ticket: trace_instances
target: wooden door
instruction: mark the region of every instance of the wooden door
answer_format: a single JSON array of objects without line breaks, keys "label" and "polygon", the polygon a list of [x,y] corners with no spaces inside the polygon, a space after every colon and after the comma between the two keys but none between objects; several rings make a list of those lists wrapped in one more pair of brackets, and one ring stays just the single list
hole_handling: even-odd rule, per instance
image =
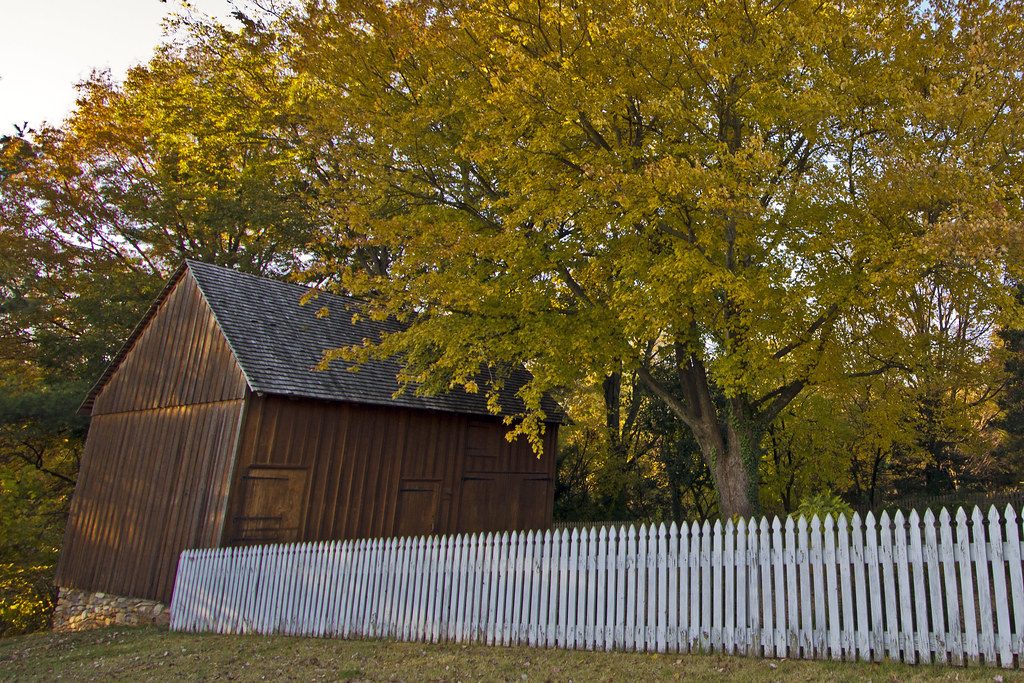
[{"label": "wooden door", "polygon": [[458,512],[458,522],[455,531],[462,532],[473,532],[511,529],[514,518],[514,499],[508,490],[502,486],[504,477],[499,475],[480,474],[465,476],[462,481]]},{"label": "wooden door", "polygon": [[242,477],[242,512],[235,520],[235,544],[277,543],[297,542],[300,538],[308,474],[307,468],[258,465],[252,465]]},{"label": "wooden door", "polygon": [[458,523],[455,531],[466,532],[538,529],[547,528],[549,521],[549,498],[552,493],[552,482],[547,476],[516,473],[492,473],[480,474],[466,474],[462,481],[458,512]]},{"label": "wooden door", "polygon": [[416,536],[432,534],[437,530],[437,518],[440,486],[440,482],[435,480],[403,480],[399,486],[397,506],[395,536]]}]

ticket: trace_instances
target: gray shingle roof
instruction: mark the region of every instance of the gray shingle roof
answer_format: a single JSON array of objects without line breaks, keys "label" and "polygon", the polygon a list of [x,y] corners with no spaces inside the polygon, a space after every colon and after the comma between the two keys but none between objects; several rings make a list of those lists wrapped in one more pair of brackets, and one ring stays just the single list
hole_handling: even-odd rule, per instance
[{"label": "gray shingle roof", "polygon": [[[326,349],[359,344],[365,339],[375,340],[381,332],[400,329],[396,321],[381,322],[362,319],[353,325],[352,316],[361,304],[356,299],[321,292],[316,300],[305,306],[300,306],[300,300],[309,290],[300,285],[255,276],[189,259],[184,266],[193,276],[210,307],[252,390],[269,394],[483,415],[491,415],[486,406],[486,375],[479,376],[480,392],[471,394],[459,389],[432,396],[416,396],[413,386],[396,396],[400,364],[395,360],[368,362],[357,371],[350,371],[351,364],[337,361],[324,371],[314,369]],[[523,402],[514,394],[529,378],[528,372],[520,368],[507,379],[499,395],[503,414],[516,414],[523,410]],[[543,406],[549,422],[561,422],[565,417],[557,405],[546,397]],[[318,317],[317,313],[322,307],[330,311],[326,317]],[[98,391],[111,368],[94,390]],[[126,348],[112,365],[116,366]]]}]

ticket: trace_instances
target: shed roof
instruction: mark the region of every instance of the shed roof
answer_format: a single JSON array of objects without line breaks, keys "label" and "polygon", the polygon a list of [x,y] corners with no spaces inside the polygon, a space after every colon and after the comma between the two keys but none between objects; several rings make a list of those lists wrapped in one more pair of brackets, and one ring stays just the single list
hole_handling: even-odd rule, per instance
[{"label": "shed roof", "polygon": [[[373,321],[362,317],[354,324],[351,317],[361,307],[360,300],[319,291],[316,302],[301,307],[300,300],[310,289],[297,284],[246,274],[227,268],[186,259],[84,401],[82,410],[88,412],[95,398],[171,290],[184,274],[190,272],[207,302],[252,391],[268,394],[491,416],[485,395],[489,377],[483,373],[476,379],[481,391],[471,394],[459,388],[439,395],[417,395],[413,385],[397,396],[400,365],[398,359],[372,360],[353,372],[351,363],[336,361],[326,370],[315,369],[325,350],[376,340],[381,333],[402,329],[397,320]],[[521,413],[525,406],[515,393],[530,379],[526,369],[517,369],[507,378],[498,398],[504,415]],[[565,416],[556,403],[546,397],[542,405],[549,422],[561,422]],[[325,317],[316,315],[324,307],[329,313]]]}]

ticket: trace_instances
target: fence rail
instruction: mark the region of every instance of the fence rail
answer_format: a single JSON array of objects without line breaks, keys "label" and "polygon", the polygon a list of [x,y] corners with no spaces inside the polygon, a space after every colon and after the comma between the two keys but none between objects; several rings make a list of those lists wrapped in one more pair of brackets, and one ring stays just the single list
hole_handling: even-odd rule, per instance
[{"label": "fence rail", "polygon": [[1014,666],[1024,653],[1024,586],[1020,521],[1013,507],[1004,511],[932,512],[844,518],[768,520],[631,527],[353,541],[184,551],[180,559],[170,613],[172,630],[471,642],[604,650],[713,651],[774,657],[878,660]]}]

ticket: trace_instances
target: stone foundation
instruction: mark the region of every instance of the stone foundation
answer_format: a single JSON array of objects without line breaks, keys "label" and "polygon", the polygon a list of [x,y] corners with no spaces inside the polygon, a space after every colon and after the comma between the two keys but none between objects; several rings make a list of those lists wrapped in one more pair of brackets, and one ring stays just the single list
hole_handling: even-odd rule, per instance
[{"label": "stone foundation", "polygon": [[63,632],[78,631],[115,625],[150,625],[167,626],[169,622],[169,613],[165,605],[155,601],[66,588],[60,588],[58,600],[53,616],[53,630]]}]

